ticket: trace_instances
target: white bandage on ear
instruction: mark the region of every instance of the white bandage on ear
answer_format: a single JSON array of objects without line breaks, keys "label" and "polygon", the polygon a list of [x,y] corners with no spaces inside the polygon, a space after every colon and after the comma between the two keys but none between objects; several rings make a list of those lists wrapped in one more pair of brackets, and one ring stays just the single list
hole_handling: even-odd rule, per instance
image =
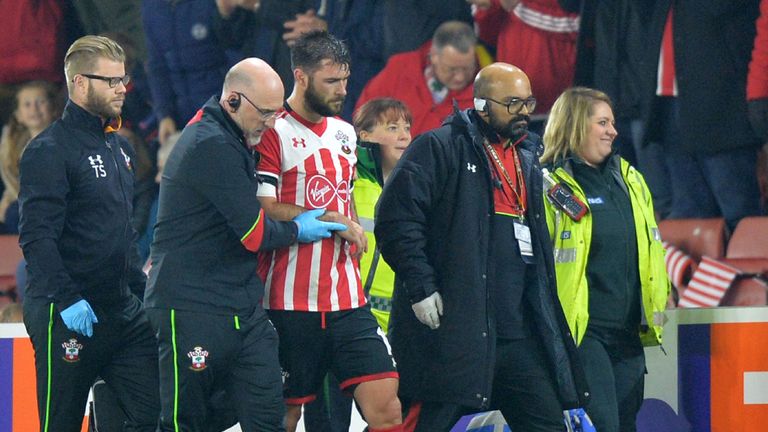
[{"label": "white bandage on ear", "polygon": [[487,105],[487,101],[484,99],[475,98],[473,99],[474,103],[474,108],[479,112],[485,112]]}]

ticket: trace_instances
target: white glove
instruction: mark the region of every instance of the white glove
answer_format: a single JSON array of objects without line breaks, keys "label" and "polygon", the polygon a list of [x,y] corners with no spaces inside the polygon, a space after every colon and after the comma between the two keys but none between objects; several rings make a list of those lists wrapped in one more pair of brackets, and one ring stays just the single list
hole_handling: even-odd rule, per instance
[{"label": "white glove", "polygon": [[439,316],[443,316],[443,304],[441,295],[437,292],[435,292],[421,301],[412,305],[412,308],[418,320],[432,329],[437,329],[440,325],[440,321]]}]

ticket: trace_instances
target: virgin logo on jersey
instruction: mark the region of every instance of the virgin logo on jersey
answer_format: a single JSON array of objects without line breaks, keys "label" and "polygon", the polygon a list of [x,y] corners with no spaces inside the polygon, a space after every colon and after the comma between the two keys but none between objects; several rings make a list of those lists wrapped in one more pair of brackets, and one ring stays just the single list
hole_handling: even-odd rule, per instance
[{"label": "virgin logo on jersey", "polygon": [[306,198],[309,205],[314,208],[327,208],[334,198],[337,197],[346,203],[349,196],[349,186],[347,181],[343,180],[336,186],[325,176],[319,174],[310,178],[307,184],[306,193]]}]

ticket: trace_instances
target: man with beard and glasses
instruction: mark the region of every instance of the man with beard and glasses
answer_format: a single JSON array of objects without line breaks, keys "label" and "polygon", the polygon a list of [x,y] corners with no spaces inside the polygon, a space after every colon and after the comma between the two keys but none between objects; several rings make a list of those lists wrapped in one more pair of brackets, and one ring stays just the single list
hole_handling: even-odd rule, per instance
[{"label": "man with beard and glasses", "polygon": [[588,397],[575,346],[557,297],[553,257],[543,206],[543,179],[538,160],[542,146],[540,137],[527,131],[528,117],[536,104],[527,75],[517,67],[502,62],[483,67],[474,80],[474,109],[456,111],[443,125],[416,138],[403,155],[390,176],[379,201],[375,230],[376,240],[383,257],[397,274],[388,334],[401,378],[400,395],[408,412],[408,424],[415,423],[415,431],[448,431],[462,415],[489,409],[500,409],[514,431],[563,431],[563,410],[583,406]]},{"label": "man with beard and glasses", "polygon": [[364,229],[356,221],[351,196],[356,163],[356,136],[353,126],[336,117],[343,107],[350,70],[349,52],[343,42],[323,31],[315,31],[302,36],[292,48],[291,57],[295,79],[294,88],[272,130],[266,132],[257,148],[261,156],[258,172],[263,182],[257,194],[267,215],[276,220],[289,220],[311,209],[326,209],[323,219],[344,224],[348,229],[328,238],[309,244],[294,245],[259,256],[259,272],[266,284],[265,305],[280,337],[280,360],[285,378],[284,396],[287,407],[286,429],[293,432],[301,415],[302,405],[315,399],[329,370],[338,379],[341,389],[354,396],[372,432],[401,430],[400,404],[397,398],[398,377],[388,344],[368,306],[359,275],[359,257],[368,248]]},{"label": "man with beard and glasses", "polygon": [[102,377],[116,394],[127,416],[126,431],[155,431],[160,410],[156,341],[141,303],[145,280],[137,250],[131,220],[134,177],[133,166],[134,153],[129,143],[117,133],[129,78],[124,69],[125,53],[116,42],[101,36],[85,36],[74,42],[67,51],[64,63],[69,99],[62,116],[29,144],[22,157],[20,167],[20,241],[27,264],[28,284],[24,305],[24,321],[35,351],[40,431],[79,431],[90,387],[98,376]]}]

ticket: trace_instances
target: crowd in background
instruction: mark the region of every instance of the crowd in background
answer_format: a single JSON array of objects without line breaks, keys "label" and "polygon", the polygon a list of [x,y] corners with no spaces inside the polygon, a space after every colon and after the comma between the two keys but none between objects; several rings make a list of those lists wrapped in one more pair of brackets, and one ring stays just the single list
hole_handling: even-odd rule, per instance
[{"label": "crowd in background", "polygon": [[[582,215],[562,224],[554,201],[541,204],[548,214],[533,229],[548,232],[553,242],[560,300],[585,368],[595,402],[590,414],[600,423],[629,430],[642,400],[645,336],[654,344],[661,342],[661,327],[646,327],[647,334],[625,333],[665,309],[668,292],[657,220],[668,218],[722,217],[732,230],[742,218],[764,214],[768,196],[768,47],[768,0],[172,0],[18,0],[7,4],[0,22],[8,32],[0,46],[0,121],[3,127],[0,142],[0,234],[16,234],[19,226],[19,163],[27,145],[61,115],[67,94],[62,67],[63,49],[84,34],[104,34],[125,49],[126,96],[118,132],[132,144],[135,176],[132,219],[142,260],[147,261],[158,212],[158,188],[163,168],[183,128],[207,100],[218,95],[230,67],[246,57],[259,57],[271,65],[284,83],[287,110],[308,108],[319,117],[340,117],[353,124],[360,143],[355,199],[361,223],[373,222],[378,196],[411,139],[431,130],[417,144],[450,131],[489,126],[510,142],[519,137],[497,117],[499,112],[520,116],[544,137],[544,153],[531,142],[522,147],[528,166],[540,163],[588,204],[601,205],[580,224]],[[352,73],[341,97],[343,109],[331,113],[311,80],[300,104],[289,90],[305,78],[291,62],[291,49],[302,47],[303,34],[324,29],[348,44]],[[377,273],[389,292],[370,291],[371,307],[387,312],[376,316],[387,330],[395,270],[402,279],[412,246],[392,233],[381,242],[383,257],[394,264]],[[377,215],[377,236],[402,226],[396,203],[423,202],[419,199],[392,199],[398,194],[420,193],[403,179],[409,163],[431,164],[415,151],[408,154],[391,181],[388,210]],[[431,302],[448,327],[454,316],[443,316],[442,296],[453,301],[449,284],[416,304],[400,301],[417,330],[440,327],[435,315],[424,318],[415,306]],[[511,188],[513,213],[541,198],[541,178],[533,179],[535,199],[527,203],[521,176]],[[547,268],[548,257],[535,253],[537,262],[527,262],[521,238],[520,256],[504,257],[501,238],[492,254],[497,260]],[[499,321],[511,334],[499,334],[499,340],[526,339],[529,328]],[[468,217],[451,233],[450,242],[475,233],[464,223],[481,223],[482,217]],[[492,294],[515,305],[497,302],[499,318],[523,304],[496,291]],[[1,321],[19,320],[20,307],[16,303],[0,310]],[[490,280],[526,278],[509,265],[508,274],[495,269]],[[578,254],[587,264],[563,256],[578,243],[594,246]],[[432,181],[451,185],[450,176],[463,169],[464,157],[453,168]],[[623,353],[625,368],[601,362],[614,350]],[[269,141],[260,144],[261,170],[269,165]],[[330,402],[348,413],[349,401],[329,393]],[[447,152],[459,151],[460,133],[451,133]],[[474,108],[468,115],[443,123],[456,109]],[[493,229],[519,229],[506,215]],[[526,353],[533,350],[501,345],[499,353]],[[506,177],[504,165],[486,140],[488,150]],[[627,252],[626,268],[616,264],[616,254]],[[239,97],[227,101],[235,114],[241,101]],[[622,407],[612,393],[629,395]],[[424,225],[442,227],[438,215]],[[417,392],[430,390],[418,385],[415,400],[429,400]],[[85,77],[107,81],[114,78],[79,73]],[[617,178],[626,195],[610,187]],[[408,393],[408,379],[402,379],[401,396]],[[613,366],[622,379],[604,374]],[[456,208],[473,208],[467,197]],[[405,377],[408,361],[397,360]],[[377,265],[364,259],[362,269]],[[588,302],[587,292],[600,293]],[[556,419],[561,407],[553,405]]]},{"label": "crowd in background", "polygon": [[[130,75],[121,133],[131,141],[137,151],[134,226],[142,237],[141,254],[147,257],[158,190],[158,150],[173,143],[173,138],[208,97],[218,92],[228,67],[244,57],[257,56],[272,65],[284,81],[286,92],[293,87],[289,51],[298,36],[313,29],[325,29],[348,43],[353,58],[343,118],[351,122],[355,108],[376,97],[393,97],[404,101],[413,114],[413,136],[438,126],[456,103],[462,108],[472,107],[472,81],[478,69],[494,60],[519,65],[531,78],[533,92],[539,103],[531,118],[541,131],[552,102],[567,86],[586,85],[605,91],[614,101],[618,134],[616,150],[647,176],[659,218],[724,216],[731,228],[743,217],[762,213],[768,193],[765,152],[760,150],[768,135],[768,4],[754,0],[713,0],[701,3],[689,0],[451,0],[447,1],[369,0],[70,0],[19,0],[5,3],[0,23],[6,32],[0,46],[0,121],[3,127],[0,155],[2,179],[0,206],[0,232],[15,233],[18,227],[18,162],[26,144],[60,115],[64,102],[63,49],[82,34],[104,34],[118,41],[127,52],[126,69]],[[451,25],[436,33],[439,25],[451,21]]]}]

